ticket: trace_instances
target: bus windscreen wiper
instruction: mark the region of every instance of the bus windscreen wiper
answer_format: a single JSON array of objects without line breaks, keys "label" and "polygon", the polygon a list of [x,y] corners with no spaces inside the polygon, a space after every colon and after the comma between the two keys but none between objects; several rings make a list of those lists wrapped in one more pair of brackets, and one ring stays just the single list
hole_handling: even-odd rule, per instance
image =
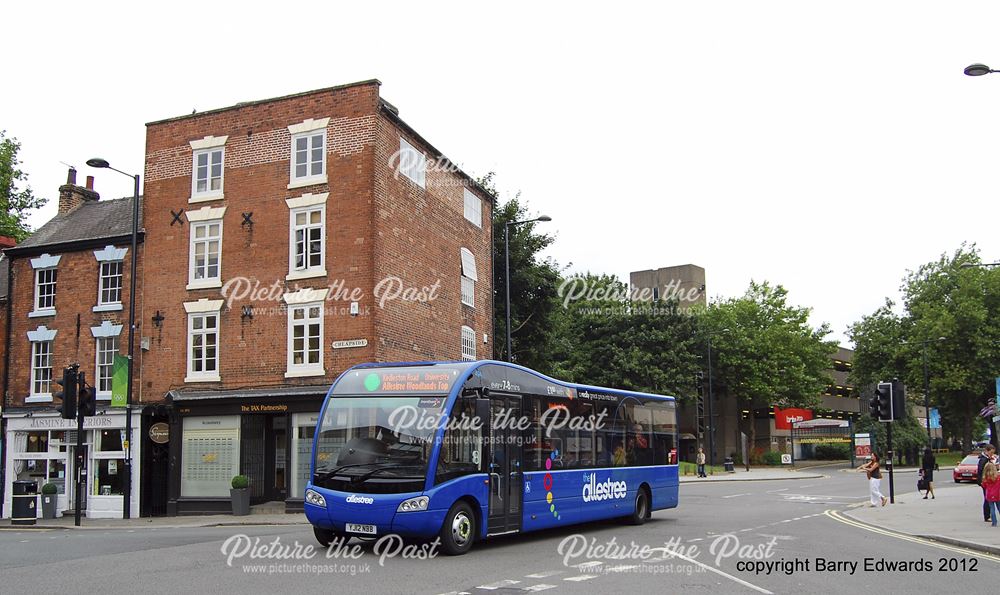
[{"label": "bus windscreen wiper", "polygon": [[378,463],[360,463],[354,464],[341,465],[330,471],[326,471],[314,478],[314,482],[323,481],[332,477],[341,471],[345,469],[363,466],[370,466]]},{"label": "bus windscreen wiper", "polygon": [[[360,483],[381,472],[388,469],[393,469],[409,467],[419,467],[419,465],[409,464],[392,464],[379,467],[369,472],[353,478],[351,480],[352,483]],[[422,476],[405,476],[401,478],[421,478]]]}]

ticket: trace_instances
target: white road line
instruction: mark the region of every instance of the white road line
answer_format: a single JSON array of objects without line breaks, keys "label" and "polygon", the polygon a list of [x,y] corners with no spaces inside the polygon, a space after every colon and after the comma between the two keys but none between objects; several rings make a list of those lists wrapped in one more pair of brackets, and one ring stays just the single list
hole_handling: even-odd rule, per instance
[{"label": "white road line", "polygon": [[565,581],[580,582],[596,578],[599,576],[595,574],[586,574],[582,575],[579,575],[562,579]]},{"label": "white road line", "polygon": [[522,581],[506,579],[485,585],[477,586],[476,589],[491,590],[495,590],[503,588],[510,587],[521,582]]},{"label": "white road line", "polygon": [[525,575],[525,578],[529,578],[538,579],[545,578],[563,573],[565,571],[557,570],[549,570],[527,575]]},{"label": "white road line", "polygon": [[767,494],[773,494],[789,490],[791,488],[783,488],[781,489],[768,491]]},{"label": "white road line", "polygon": [[539,585],[534,585],[526,587],[522,590],[532,592],[542,591],[555,588],[557,587],[557,585],[545,584],[537,584]]},{"label": "white road line", "polygon": [[699,566],[706,570],[717,574],[766,595],[772,595],[774,593],[765,589],[731,575],[719,569],[701,562],[692,558],[676,552],[673,552],[673,556],[684,560]]},{"label": "white road line", "polygon": [[742,493],[740,494],[736,494],[732,495],[722,496],[723,499],[733,498],[743,496],[752,495],[749,493]]}]

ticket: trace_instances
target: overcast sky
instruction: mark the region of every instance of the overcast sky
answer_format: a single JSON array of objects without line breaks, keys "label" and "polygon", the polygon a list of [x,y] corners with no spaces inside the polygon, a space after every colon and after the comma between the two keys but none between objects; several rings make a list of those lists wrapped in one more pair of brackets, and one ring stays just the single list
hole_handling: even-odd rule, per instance
[{"label": "overcast sky", "polygon": [[519,190],[534,211],[554,218],[544,227],[558,237],[548,254],[572,271],[614,273],[627,282],[628,271],[689,263],[705,267],[710,296],[739,296],[752,279],[784,284],[793,303],[813,308],[813,324],[828,323],[842,343],[847,325],[894,297],[905,271],[974,241],[987,261],[1000,260],[995,214],[1000,165],[1000,74],[970,79],[961,70],[974,61],[1000,66],[1000,2],[669,2],[659,9],[619,2],[588,8],[583,3],[494,3],[491,10],[467,3],[408,2],[371,5],[322,3],[217,8],[210,2],[92,4],[12,3],[3,10],[7,66],[0,101],[0,128],[23,143],[20,157],[34,192],[51,200],[30,222],[37,227],[53,216],[67,163],[97,178],[96,188],[105,198],[132,194],[129,178],[85,166],[87,158],[100,155],[122,170],[141,173],[147,121],[371,78],[382,80],[382,96],[399,108],[401,117],[473,176],[496,170],[499,189],[509,195]]}]

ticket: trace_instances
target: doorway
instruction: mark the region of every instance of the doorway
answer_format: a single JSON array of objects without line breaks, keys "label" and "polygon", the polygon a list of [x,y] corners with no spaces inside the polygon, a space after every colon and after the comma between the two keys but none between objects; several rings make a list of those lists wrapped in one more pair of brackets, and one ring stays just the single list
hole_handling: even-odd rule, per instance
[{"label": "doorway", "polygon": [[523,473],[522,466],[522,440],[521,431],[515,428],[522,415],[520,396],[514,395],[490,396],[491,421],[489,425],[490,431],[490,450],[488,467],[490,492],[488,524],[488,534],[493,535],[520,531],[522,516]]}]

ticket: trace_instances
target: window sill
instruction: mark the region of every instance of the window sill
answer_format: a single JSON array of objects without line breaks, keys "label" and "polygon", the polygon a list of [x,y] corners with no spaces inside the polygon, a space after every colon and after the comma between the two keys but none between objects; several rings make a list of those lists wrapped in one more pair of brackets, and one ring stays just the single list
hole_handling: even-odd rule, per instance
[{"label": "window sill", "polygon": [[327,276],[327,272],[325,268],[320,269],[310,269],[299,271],[294,271],[285,276],[288,281],[312,278],[323,277]]},{"label": "window sill", "polygon": [[97,393],[95,397],[97,401],[103,401],[110,402],[112,398],[112,396],[110,392],[108,393]]},{"label": "window sill", "polygon": [[325,371],[321,368],[318,369],[314,368],[312,369],[290,370],[285,373],[284,378],[297,378],[306,377],[325,376]]},{"label": "window sill", "polygon": [[53,398],[51,394],[43,394],[39,395],[34,395],[26,397],[25,403],[45,403],[52,402]]},{"label": "window sill", "polygon": [[28,318],[35,318],[52,316],[56,315],[56,309],[47,309],[45,310],[35,310],[28,313]]},{"label": "window sill", "polygon": [[292,189],[321,184],[327,184],[327,177],[325,174],[320,176],[315,176],[307,178],[292,179],[286,189]]},{"label": "window sill", "polygon": [[194,383],[217,382],[221,382],[221,378],[219,375],[211,376],[187,376],[183,379],[185,383]]},{"label": "window sill", "polygon": [[474,303],[468,303],[470,302],[461,301],[462,305],[467,307],[471,309],[475,309],[475,307]]},{"label": "window sill", "polygon": [[122,311],[124,306],[120,303],[115,303],[103,304],[93,307],[92,312],[101,312]]},{"label": "window sill", "polygon": [[207,281],[199,281],[190,283],[186,285],[186,290],[210,289],[214,289],[221,288],[222,284],[221,280],[211,280]]},{"label": "window sill", "polygon": [[224,198],[224,192],[216,192],[214,193],[207,193],[203,194],[193,195],[189,198],[189,203],[199,203],[225,199]]}]

